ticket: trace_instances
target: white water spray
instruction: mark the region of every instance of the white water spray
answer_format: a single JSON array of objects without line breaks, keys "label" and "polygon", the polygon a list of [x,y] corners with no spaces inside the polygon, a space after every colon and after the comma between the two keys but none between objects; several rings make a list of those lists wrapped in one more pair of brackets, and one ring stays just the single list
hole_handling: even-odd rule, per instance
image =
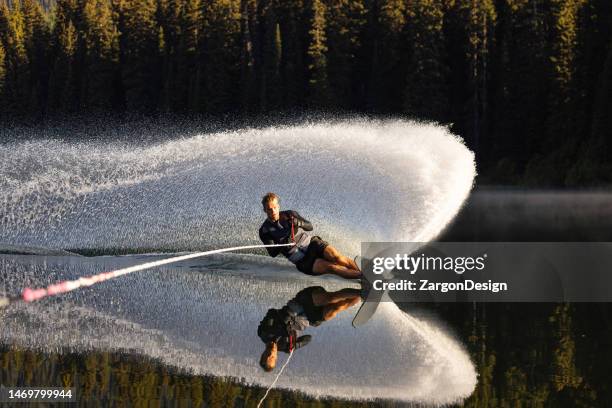
[{"label": "white water spray", "polygon": [[63,142],[52,140],[16,142],[0,145],[0,243],[57,248],[188,250],[258,242],[257,228],[265,216],[261,210],[260,198],[268,190],[281,195],[283,208],[296,210],[315,224],[316,232],[349,254],[358,254],[360,241],[429,241],[439,234],[458,211],[471,189],[475,174],[474,155],[444,127],[404,121],[351,120],[261,129],[247,129],[205,134],[148,145],[93,142]]}]

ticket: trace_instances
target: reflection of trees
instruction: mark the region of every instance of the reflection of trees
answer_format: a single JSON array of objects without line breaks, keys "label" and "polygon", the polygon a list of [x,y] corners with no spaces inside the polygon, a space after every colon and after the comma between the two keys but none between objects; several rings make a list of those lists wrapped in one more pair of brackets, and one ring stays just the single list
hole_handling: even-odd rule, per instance
[{"label": "reflection of trees", "polygon": [[561,391],[566,387],[576,388],[582,383],[582,378],[578,376],[575,361],[575,343],[572,331],[572,318],[569,309],[569,305],[565,304],[556,307],[550,319],[551,324],[554,328],[553,335],[555,338],[553,353],[552,375],[555,391]]},{"label": "reflection of trees", "polygon": [[[612,337],[612,304],[489,304],[469,305],[455,304],[438,306],[439,312],[457,327],[465,339],[479,373],[479,382],[473,395],[464,403],[464,407],[612,407],[609,369],[612,358],[610,344]],[[0,348],[0,384],[8,386],[61,386],[78,388],[80,401],[95,406],[171,406],[178,405],[222,407],[231,406],[255,406],[264,393],[264,389],[244,386],[234,380],[182,374],[154,360],[118,353],[91,352],[85,355],[53,353],[49,354],[25,350]],[[368,405],[336,401],[313,401],[299,394],[273,390],[266,401],[266,406],[333,407]]]},{"label": "reflection of trees", "polygon": [[437,306],[441,314],[455,323],[464,336],[479,374],[479,382],[474,393],[465,403],[465,407],[559,407],[563,406],[606,407],[611,406],[609,365],[612,361],[612,352],[609,346],[612,335],[611,314],[612,306],[607,304],[456,304],[451,307],[444,305]]},{"label": "reflection of trees", "polygon": [[[255,407],[265,392],[262,388],[245,386],[232,379],[227,379],[204,376],[196,376],[180,373],[152,359],[118,353],[94,352],[85,355],[73,354],[51,354],[12,348],[0,348],[0,384],[7,386],[33,386],[72,387],[76,388],[80,405],[97,406],[118,406],[141,407],[164,406],[215,407],[244,406]],[[271,407],[291,406],[296,407],[323,407],[372,406],[339,401],[316,401],[299,394],[273,390],[268,397],[264,406]],[[23,408],[29,405],[21,404]]]}]

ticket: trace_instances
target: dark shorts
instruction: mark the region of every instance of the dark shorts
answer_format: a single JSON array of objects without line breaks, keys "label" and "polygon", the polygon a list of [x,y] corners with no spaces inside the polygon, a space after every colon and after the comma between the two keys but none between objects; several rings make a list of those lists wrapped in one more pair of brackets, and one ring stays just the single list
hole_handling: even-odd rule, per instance
[{"label": "dark shorts", "polygon": [[311,275],[315,275],[313,272],[313,266],[316,259],[320,258],[324,258],[323,254],[325,249],[329,244],[318,236],[313,236],[307,249],[304,257],[299,261],[295,264],[298,270],[306,274]]},{"label": "dark shorts", "polygon": [[315,293],[321,292],[326,293],[325,289],[319,286],[313,286],[302,290],[295,296],[294,300],[302,306],[309,322],[311,326],[318,326],[324,321],[323,316],[323,312],[324,306],[317,306],[314,304],[313,295]]}]

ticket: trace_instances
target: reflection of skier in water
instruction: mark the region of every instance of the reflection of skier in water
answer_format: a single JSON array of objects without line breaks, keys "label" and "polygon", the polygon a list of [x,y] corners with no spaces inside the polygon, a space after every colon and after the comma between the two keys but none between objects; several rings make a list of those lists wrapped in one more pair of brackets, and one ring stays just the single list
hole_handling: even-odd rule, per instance
[{"label": "reflection of skier in water", "polygon": [[334,292],[327,292],[323,287],[313,286],[302,290],[281,309],[269,309],[264,318],[260,323],[258,329],[258,335],[266,345],[260,360],[260,364],[264,370],[269,371],[273,370],[276,364],[278,351],[288,353],[295,349],[303,347],[311,341],[311,335],[301,335],[308,326],[318,326],[323,322],[332,319],[340,312],[354,305],[360,301],[360,290],[347,288]]}]

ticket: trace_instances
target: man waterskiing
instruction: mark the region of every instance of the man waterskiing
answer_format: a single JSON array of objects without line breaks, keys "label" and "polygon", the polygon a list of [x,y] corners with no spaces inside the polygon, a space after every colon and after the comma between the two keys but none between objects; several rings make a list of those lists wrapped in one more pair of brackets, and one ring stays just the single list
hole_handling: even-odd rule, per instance
[{"label": "man waterskiing", "polygon": [[278,247],[266,248],[270,256],[276,257],[280,252],[290,261],[296,265],[297,269],[306,274],[311,275],[333,274],[348,279],[359,279],[363,277],[359,268],[353,260],[345,256],[318,236],[312,234],[313,228],[312,224],[301,216],[295,211],[280,211],[279,196],[273,193],[267,193],[262,200],[263,208],[267,215],[267,219],[263,223],[259,230],[260,239],[265,245],[295,243],[292,247]]}]

